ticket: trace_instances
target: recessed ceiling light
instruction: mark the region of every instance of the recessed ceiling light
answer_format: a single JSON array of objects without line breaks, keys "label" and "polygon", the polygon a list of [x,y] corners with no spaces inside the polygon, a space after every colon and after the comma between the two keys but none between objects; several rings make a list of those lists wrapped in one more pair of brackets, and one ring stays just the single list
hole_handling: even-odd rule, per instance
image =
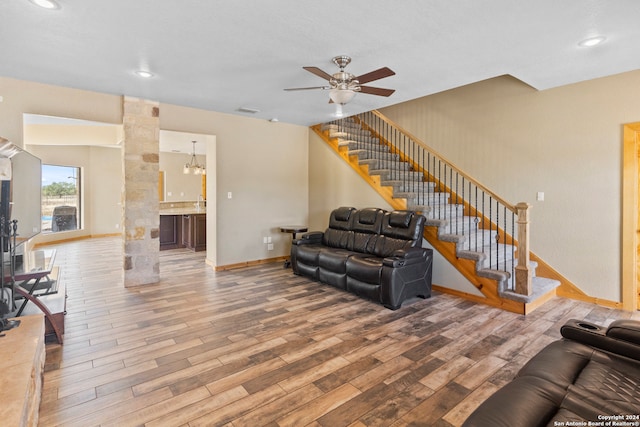
[{"label": "recessed ceiling light", "polygon": [[154,76],[154,74],[148,71],[144,70],[138,70],[134,73],[140,77],[145,78],[150,78]]},{"label": "recessed ceiling light", "polygon": [[602,36],[597,36],[595,37],[591,37],[583,40],[578,43],[579,46],[584,47],[592,47],[600,44],[606,40],[606,37]]},{"label": "recessed ceiling light", "polygon": [[30,0],[32,3],[40,7],[47,9],[59,9],[60,5],[56,2],[52,0]]}]

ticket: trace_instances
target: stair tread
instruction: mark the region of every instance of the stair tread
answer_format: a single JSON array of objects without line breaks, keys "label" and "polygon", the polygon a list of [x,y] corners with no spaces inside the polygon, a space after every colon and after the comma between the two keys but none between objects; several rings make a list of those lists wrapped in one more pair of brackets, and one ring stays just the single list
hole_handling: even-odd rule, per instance
[{"label": "stair tread", "polygon": [[500,294],[502,297],[520,302],[529,303],[534,301],[560,286],[560,282],[556,280],[542,277],[534,277],[532,280],[532,294],[528,296],[519,294],[514,291],[506,290]]}]

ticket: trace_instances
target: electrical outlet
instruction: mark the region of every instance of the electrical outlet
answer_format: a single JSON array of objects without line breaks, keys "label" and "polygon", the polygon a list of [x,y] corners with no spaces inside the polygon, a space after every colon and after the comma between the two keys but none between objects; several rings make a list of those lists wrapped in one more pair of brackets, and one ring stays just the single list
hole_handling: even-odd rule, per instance
[{"label": "electrical outlet", "polygon": [[228,192],[227,195],[228,199],[232,199],[232,192]]},{"label": "electrical outlet", "polygon": [[269,243],[267,247],[268,250],[270,251],[274,249],[274,245],[271,243]]},{"label": "electrical outlet", "polygon": [[267,238],[267,243],[272,243],[272,238],[273,237],[269,236]]},{"label": "electrical outlet", "polygon": [[268,243],[268,238],[267,237],[263,237],[263,243],[266,243],[264,244]]},{"label": "electrical outlet", "polygon": [[544,201],[544,192],[537,192],[537,201]]}]

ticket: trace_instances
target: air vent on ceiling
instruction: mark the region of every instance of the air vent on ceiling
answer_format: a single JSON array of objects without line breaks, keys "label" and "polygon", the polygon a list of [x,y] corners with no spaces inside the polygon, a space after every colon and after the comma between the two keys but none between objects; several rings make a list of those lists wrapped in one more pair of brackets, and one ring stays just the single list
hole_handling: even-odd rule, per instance
[{"label": "air vent on ceiling", "polygon": [[255,114],[261,111],[258,109],[246,107],[240,107],[237,111],[245,113]]}]

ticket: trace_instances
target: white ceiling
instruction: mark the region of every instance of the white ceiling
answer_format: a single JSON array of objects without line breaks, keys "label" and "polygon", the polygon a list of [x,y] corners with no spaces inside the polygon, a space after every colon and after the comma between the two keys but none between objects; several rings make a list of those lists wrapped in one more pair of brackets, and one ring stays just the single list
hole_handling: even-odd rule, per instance
[{"label": "white ceiling", "polygon": [[[167,103],[309,126],[332,118],[334,106],[328,104],[328,93],[322,90],[285,92],[286,87],[322,86],[325,81],[301,68],[314,65],[330,73],[337,71],[330,58],[344,53],[354,59],[346,69],[357,76],[387,65],[397,74],[368,85],[396,89],[390,98],[360,94],[344,108],[347,115],[379,108],[504,74],[511,75],[540,90],[640,68],[640,0],[401,0],[328,0],[320,1],[280,0],[265,1],[175,0],[58,0],[59,10],[43,10],[27,0],[7,0],[0,2],[0,76],[108,93],[135,96]],[[598,35],[608,37],[604,43],[592,48],[578,47],[579,40]],[[145,68],[156,75],[145,81],[133,72]],[[237,111],[244,106],[261,112],[251,115]]]}]

